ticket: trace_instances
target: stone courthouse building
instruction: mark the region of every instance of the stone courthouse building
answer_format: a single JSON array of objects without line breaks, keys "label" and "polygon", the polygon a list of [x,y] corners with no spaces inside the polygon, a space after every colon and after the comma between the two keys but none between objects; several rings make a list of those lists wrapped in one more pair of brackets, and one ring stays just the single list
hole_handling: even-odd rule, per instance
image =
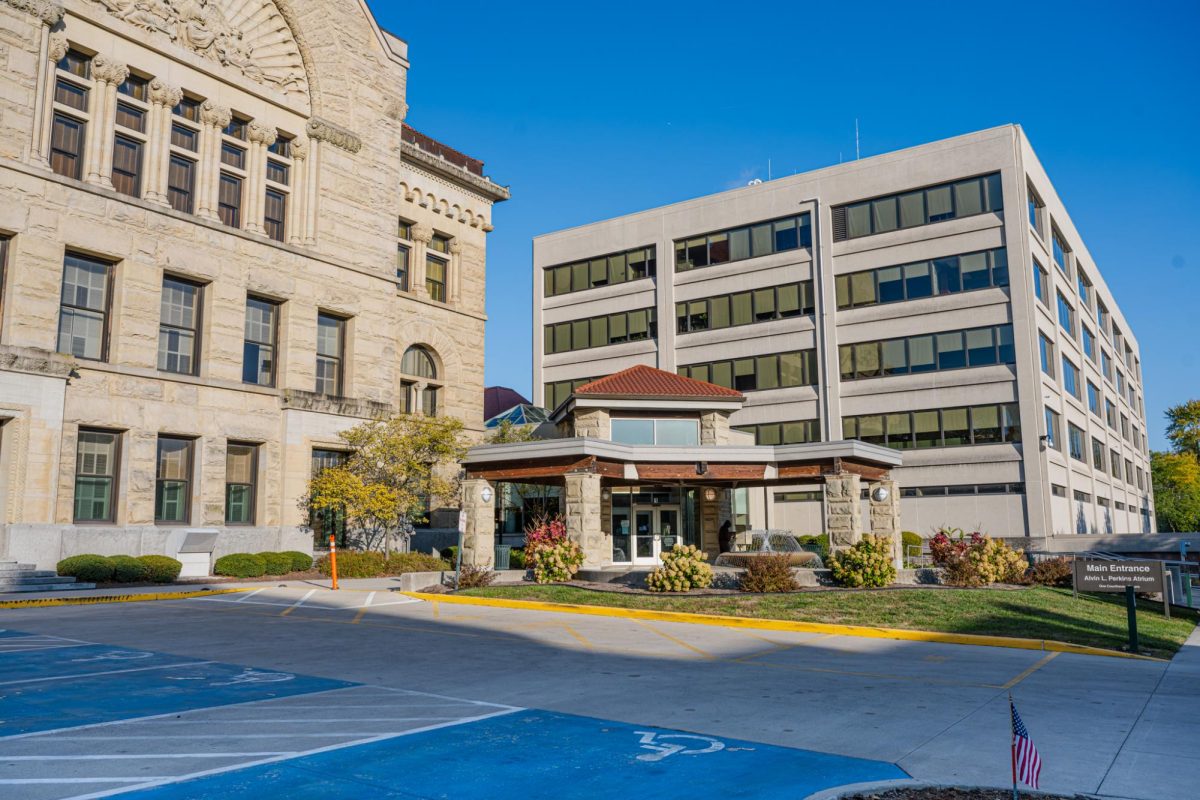
[{"label": "stone courthouse building", "polygon": [[188,528],[218,529],[216,553],[311,547],[300,500],[313,469],[340,459],[339,432],[375,415],[406,412],[457,416],[471,429],[482,429],[485,250],[494,204],[510,194],[483,174],[482,164],[406,126],[407,43],[379,28],[364,3],[346,0],[0,0],[0,558],[47,565],[76,552],[176,554]]}]

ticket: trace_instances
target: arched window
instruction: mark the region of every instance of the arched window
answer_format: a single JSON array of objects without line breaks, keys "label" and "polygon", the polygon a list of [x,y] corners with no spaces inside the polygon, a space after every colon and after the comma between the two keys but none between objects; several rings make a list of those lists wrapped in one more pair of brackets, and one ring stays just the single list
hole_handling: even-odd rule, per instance
[{"label": "arched window", "polygon": [[407,375],[432,379],[438,378],[435,360],[429,350],[419,345],[415,345],[408,348],[403,355],[401,365],[401,372]]},{"label": "arched window", "polygon": [[438,378],[436,362],[433,354],[428,348],[418,345],[413,345],[404,352],[400,367],[402,375],[401,384],[401,394],[402,410],[406,413],[422,412],[428,416],[436,416],[438,409],[438,396],[441,386],[435,383]]}]

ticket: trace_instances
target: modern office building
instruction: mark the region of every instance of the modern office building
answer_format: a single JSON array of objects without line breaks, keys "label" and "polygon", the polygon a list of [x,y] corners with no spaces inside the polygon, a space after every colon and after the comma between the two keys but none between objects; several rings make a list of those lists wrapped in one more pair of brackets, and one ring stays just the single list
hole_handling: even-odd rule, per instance
[{"label": "modern office building", "polygon": [[217,529],[216,553],[312,547],[300,502],[313,469],[340,460],[346,449],[337,434],[365,419],[400,412],[454,415],[482,436],[485,250],[494,204],[510,194],[484,175],[482,164],[406,126],[407,43],[379,28],[364,4],[353,0],[149,0],[145,2],[2,0],[0,9],[0,370],[0,558],[49,566],[74,552],[175,554],[188,527]]},{"label": "modern office building", "polygon": [[[924,535],[943,525],[1011,537],[1075,533],[1149,532],[1155,528],[1138,342],[1021,128],[1009,125],[540,236],[534,240],[534,400],[553,410],[588,380],[641,363],[736,389],[747,398],[730,422],[766,445],[854,439],[904,450],[903,465],[893,472],[901,488],[901,525]],[[801,484],[737,497],[738,523],[813,533],[822,529],[822,498],[816,487]]]}]

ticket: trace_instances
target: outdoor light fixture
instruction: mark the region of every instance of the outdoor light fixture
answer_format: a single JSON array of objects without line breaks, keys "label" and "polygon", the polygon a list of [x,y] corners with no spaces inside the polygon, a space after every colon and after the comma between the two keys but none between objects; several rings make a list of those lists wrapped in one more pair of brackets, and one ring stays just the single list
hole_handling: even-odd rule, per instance
[{"label": "outdoor light fixture", "polygon": [[708,467],[707,462],[701,461],[696,463],[695,471],[697,475],[705,475],[708,471]]},{"label": "outdoor light fixture", "polygon": [[878,486],[872,492],[871,496],[874,501],[882,503],[888,499],[890,495],[889,490],[883,486]]},{"label": "outdoor light fixture", "polygon": [[489,486],[484,486],[480,492],[480,496],[483,502],[486,503],[491,501],[493,495],[492,490]]},{"label": "outdoor light fixture", "polygon": [[704,490],[704,499],[710,502],[716,500],[716,489],[709,487]]},{"label": "outdoor light fixture", "polygon": [[603,501],[608,501],[611,496],[611,490],[607,488],[603,488],[601,493]]}]

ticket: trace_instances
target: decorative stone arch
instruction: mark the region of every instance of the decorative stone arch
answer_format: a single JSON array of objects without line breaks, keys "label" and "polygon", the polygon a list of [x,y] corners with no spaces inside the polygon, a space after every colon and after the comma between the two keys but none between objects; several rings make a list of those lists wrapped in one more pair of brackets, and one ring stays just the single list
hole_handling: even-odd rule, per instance
[{"label": "decorative stone arch", "polygon": [[[432,355],[437,371],[436,383],[446,391],[463,384],[464,362],[458,345],[435,325],[423,319],[414,319],[401,325],[397,333],[398,338],[396,351],[402,355],[411,347],[416,346],[424,347]],[[409,378],[400,372],[400,360],[395,365],[398,377],[396,389],[400,389],[400,383]],[[447,405],[443,400],[438,402],[443,408]]]}]

